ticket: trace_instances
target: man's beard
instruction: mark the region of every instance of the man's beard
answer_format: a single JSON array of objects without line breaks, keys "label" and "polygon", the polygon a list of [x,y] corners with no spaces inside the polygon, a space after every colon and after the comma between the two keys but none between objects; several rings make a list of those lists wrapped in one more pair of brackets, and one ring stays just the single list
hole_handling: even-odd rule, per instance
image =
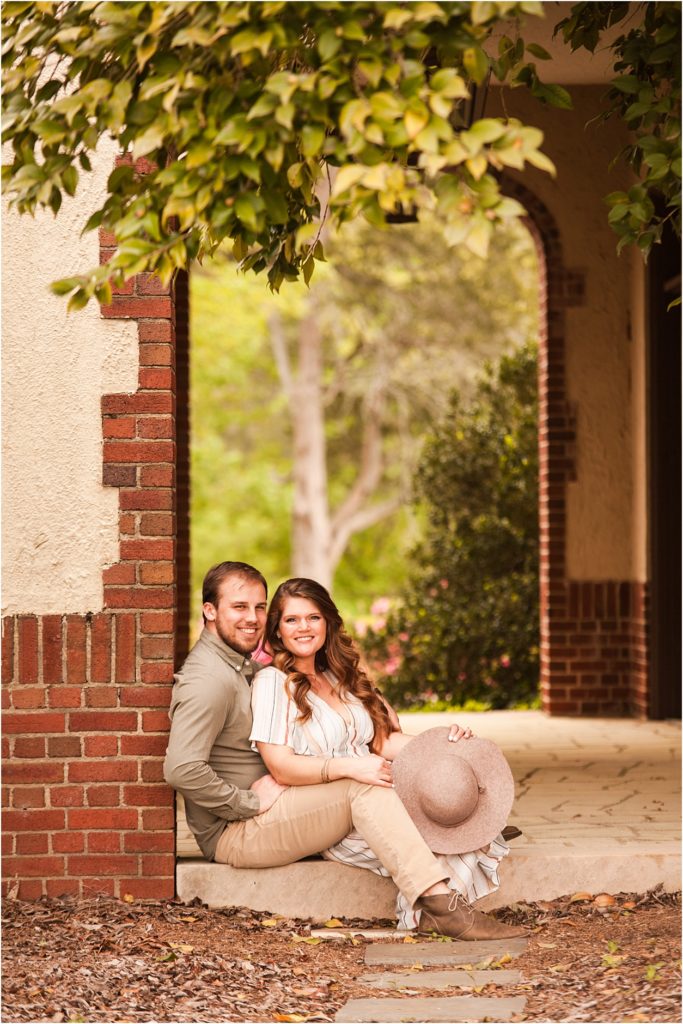
[{"label": "man's beard", "polygon": [[229,647],[245,657],[250,657],[258,647],[261,641],[261,636],[259,636],[257,641],[252,648],[245,648],[244,646],[240,645],[236,638],[227,636],[222,630],[218,623],[216,621],[216,631],[221,640]]}]

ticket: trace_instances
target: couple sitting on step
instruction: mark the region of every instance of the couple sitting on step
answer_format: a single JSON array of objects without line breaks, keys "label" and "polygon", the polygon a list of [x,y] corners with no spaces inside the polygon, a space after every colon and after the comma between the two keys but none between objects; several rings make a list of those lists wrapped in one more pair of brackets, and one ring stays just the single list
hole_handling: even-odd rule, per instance
[{"label": "couple sitting on step", "polygon": [[[401,733],[397,718],[361,667],[359,655],[327,590],[310,579],[291,579],[279,586],[267,610],[267,584],[261,573],[243,562],[224,562],[209,570],[203,583],[203,632],[175,678],[170,712],[171,730],[164,768],[166,781],[184,796],[188,824],[206,858],[237,867],[274,867],[315,854],[392,877],[398,889],[398,919],[401,926],[469,940],[510,937],[525,934],[473,909],[472,902],[498,889],[498,866],[509,851],[501,832],[513,802],[514,788],[511,772],[498,747],[458,726],[433,729],[415,738]],[[265,667],[250,657],[263,643],[273,662]]]}]

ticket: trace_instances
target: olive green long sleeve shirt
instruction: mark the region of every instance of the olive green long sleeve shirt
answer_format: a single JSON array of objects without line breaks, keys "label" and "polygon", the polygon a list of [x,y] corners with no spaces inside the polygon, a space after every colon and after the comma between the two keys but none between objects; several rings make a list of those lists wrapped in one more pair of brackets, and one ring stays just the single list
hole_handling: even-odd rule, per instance
[{"label": "olive green long sleeve shirt", "polygon": [[249,788],[253,781],[268,773],[260,755],[252,749],[249,740],[252,724],[250,683],[257,665],[225,644],[217,635],[205,628],[175,678],[170,711],[171,729],[164,767],[165,780],[184,797],[187,822],[206,858],[214,859],[217,841],[229,821],[254,817],[259,811],[259,798]]}]

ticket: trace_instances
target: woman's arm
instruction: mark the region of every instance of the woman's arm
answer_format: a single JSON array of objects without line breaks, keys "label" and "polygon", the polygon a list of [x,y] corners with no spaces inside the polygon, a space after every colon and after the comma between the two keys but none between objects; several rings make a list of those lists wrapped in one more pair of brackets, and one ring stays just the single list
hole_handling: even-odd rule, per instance
[{"label": "woman's arm", "polygon": [[280,744],[257,742],[257,747],[271,775],[280,785],[311,785],[343,778],[349,778],[359,782],[391,788],[391,767],[383,757],[373,754],[361,757],[330,757],[296,754],[291,747]]},{"label": "woman's arm", "polygon": [[[401,750],[414,737],[410,735],[399,732],[392,732],[383,742],[379,747],[378,752],[380,756],[389,761],[393,761]],[[474,735],[469,727],[462,727],[454,723],[450,729],[448,738],[450,742],[455,742],[461,739],[468,739]]]}]

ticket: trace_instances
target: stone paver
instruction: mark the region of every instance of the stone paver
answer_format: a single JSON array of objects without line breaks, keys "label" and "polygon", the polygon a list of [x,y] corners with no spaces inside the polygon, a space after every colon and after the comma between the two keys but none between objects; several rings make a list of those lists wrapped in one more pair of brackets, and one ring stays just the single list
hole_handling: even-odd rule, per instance
[{"label": "stone paver", "polygon": [[387,990],[428,988],[428,989],[469,988],[487,985],[513,985],[521,982],[520,971],[501,969],[496,970],[412,971],[390,972],[363,975],[355,980],[359,983],[372,988]]},{"label": "stone paver", "polygon": [[483,963],[493,957],[496,962],[507,954],[511,958],[519,956],[527,946],[527,939],[522,937],[505,940],[466,942],[386,943],[374,943],[368,946],[365,953],[365,963],[369,965],[392,965],[411,966],[415,964],[430,965],[459,965],[468,964],[475,968],[479,965],[488,966]]},{"label": "stone paver", "polygon": [[404,1022],[443,1022],[450,1024],[458,1022],[497,1021],[510,1021],[514,1016],[523,1012],[525,1001],[523,997],[498,998],[484,997],[453,997],[449,998],[419,998],[355,999],[348,1002],[335,1014],[335,1021],[364,1024],[375,1022],[387,1022],[393,1024]]}]

